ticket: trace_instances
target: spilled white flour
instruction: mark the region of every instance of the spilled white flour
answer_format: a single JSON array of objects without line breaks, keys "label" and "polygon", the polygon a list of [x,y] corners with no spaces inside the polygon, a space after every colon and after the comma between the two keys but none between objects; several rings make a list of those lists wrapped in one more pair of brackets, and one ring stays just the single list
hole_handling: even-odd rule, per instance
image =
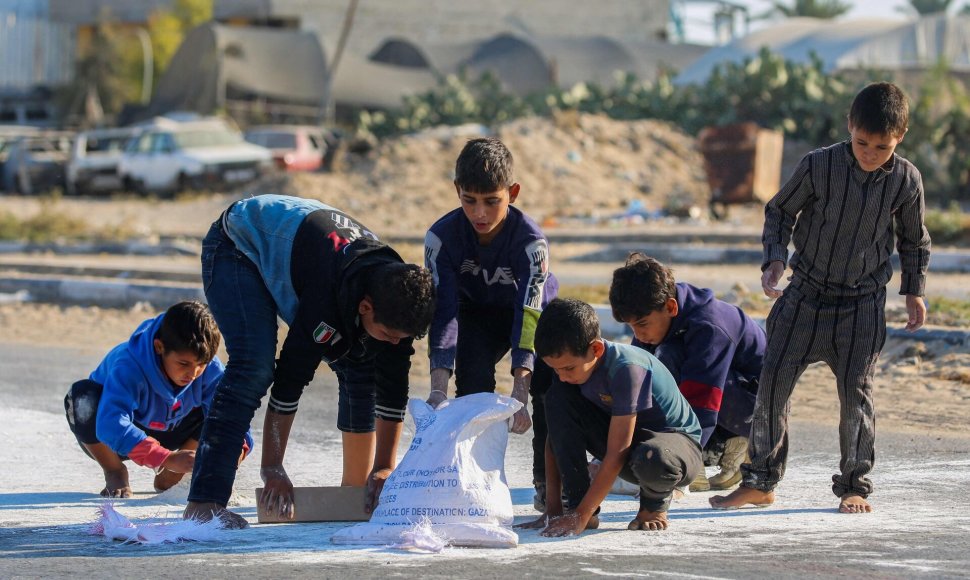
[{"label": "spilled white flour", "polygon": [[[709,577],[739,577],[730,562],[749,554],[771,554],[763,569],[767,573],[810,558],[843,571],[857,570],[873,577],[961,576],[970,566],[965,545],[970,529],[965,490],[970,478],[970,461],[965,454],[939,453],[917,463],[881,450],[873,476],[877,488],[872,498],[874,514],[846,516],[836,513],[837,499],[830,491],[831,476],[838,468],[838,439],[834,427],[818,449],[793,451],[775,506],[722,513],[709,508],[707,500],[714,492],[693,493],[671,506],[669,530],[659,533],[626,531],[639,506],[630,496],[609,496],[602,506],[600,529],[565,539],[543,538],[534,530],[518,530],[518,546],[512,549],[466,549],[444,546],[440,552],[426,534],[411,536],[409,550],[389,551],[385,548],[351,548],[332,544],[330,538],[347,524],[256,524],[254,488],[261,486],[258,461],[243,461],[235,482],[240,505],[234,509],[254,525],[248,530],[230,531],[219,541],[137,546],[87,535],[87,529],[103,499],[97,495],[104,483],[100,468],[77,447],[61,413],[0,406],[0,464],[4,465],[0,505],[0,572],[29,556],[32,567],[62,561],[64,556],[85,557],[123,553],[131,570],[140,570],[150,557],[179,553],[179,558],[165,558],[171,574],[187,576],[197,573],[199,565],[230,565],[244,577],[248,566],[289,565],[368,566],[376,561],[409,574],[427,566],[436,571],[459,570],[469,576],[508,573],[510,563],[530,574],[540,574],[537,562],[572,562],[574,575],[671,576],[651,571],[656,562],[689,560],[702,563]],[[339,485],[341,462],[339,437],[327,430],[315,437],[292,437],[287,450],[287,470],[295,485]],[[153,471],[129,464],[133,498],[113,501],[116,510],[133,522],[176,522],[181,518],[186,480],[168,495],[152,492]],[[531,436],[510,435],[505,465],[516,524],[538,517],[532,507]],[[637,567],[617,568],[621,561],[638,562]],[[795,442],[803,437],[796,424]]]}]

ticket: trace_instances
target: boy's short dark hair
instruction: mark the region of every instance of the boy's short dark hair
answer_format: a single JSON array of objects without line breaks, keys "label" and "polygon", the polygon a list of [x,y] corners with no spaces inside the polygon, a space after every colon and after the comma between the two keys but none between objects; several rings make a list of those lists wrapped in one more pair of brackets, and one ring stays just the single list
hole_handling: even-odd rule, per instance
[{"label": "boy's short dark hair", "polygon": [[221,342],[221,334],[208,306],[197,301],[183,301],[170,307],[166,312],[154,338],[162,343],[165,353],[174,352],[190,352],[201,362],[207,364],[215,357]]},{"label": "boy's short dark hair", "polygon": [[508,188],[513,184],[513,158],[511,153],[505,145],[497,138],[477,138],[467,142],[458,157],[455,170],[455,182],[461,190],[470,193],[489,193]]},{"label": "boy's short dark hair", "polygon": [[677,297],[675,281],[672,271],[659,261],[639,252],[631,252],[624,266],[614,271],[609,294],[609,298],[614,319],[620,323],[638,319],[663,308],[668,300]]},{"label": "boy's short dark hair", "polygon": [[849,121],[853,127],[874,135],[885,135],[893,137],[901,137],[906,131],[908,127],[909,108],[906,96],[902,90],[893,83],[886,82],[870,83],[856,95],[850,108]]},{"label": "boy's short dark hair", "polygon": [[593,308],[582,300],[555,298],[542,311],[535,332],[534,345],[538,357],[569,355],[583,356],[587,351],[591,343],[601,335],[598,318]]},{"label": "boy's short dark hair", "polygon": [[374,311],[374,320],[378,323],[418,338],[426,334],[433,318],[435,306],[435,288],[433,279],[430,271],[414,264],[391,262],[375,268],[365,283],[365,294],[370,297]]}]

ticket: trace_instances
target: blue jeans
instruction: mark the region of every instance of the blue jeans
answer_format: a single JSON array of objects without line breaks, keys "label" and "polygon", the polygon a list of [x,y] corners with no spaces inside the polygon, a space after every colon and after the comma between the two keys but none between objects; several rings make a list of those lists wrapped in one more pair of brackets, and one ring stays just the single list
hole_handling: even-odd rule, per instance
[{"label": "blue jeans", "polygon": [[231,494],[240,450],[239,445],[273,380],[277,347],[277,307],[255,264],[240,252],[222,230],[221,223],[216,221],[203,241],[202,254],[202,281],[208,304],[224,338],[228,357],[225,372],[217,388],[201,433],[188,500],[195,502],[212,502],[225,506]]}]

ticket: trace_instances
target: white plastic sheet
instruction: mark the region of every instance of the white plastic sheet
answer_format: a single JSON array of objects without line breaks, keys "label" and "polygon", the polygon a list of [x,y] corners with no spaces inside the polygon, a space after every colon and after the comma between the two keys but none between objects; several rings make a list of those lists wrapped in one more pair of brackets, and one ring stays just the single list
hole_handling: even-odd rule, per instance
[{"label": "white plastic sheet", "polygon": [[126,543],[149,544],[177,543],[187,541],[207,541],[224,539],[223,523],[216,517],[206,522],[194,520],[155,520],[136,524],[115,510],[114,505],[110,502],[105,502],[98,509],[98,518],[89,529],[91,535],[102,535],[109,539],[116,540]]}]

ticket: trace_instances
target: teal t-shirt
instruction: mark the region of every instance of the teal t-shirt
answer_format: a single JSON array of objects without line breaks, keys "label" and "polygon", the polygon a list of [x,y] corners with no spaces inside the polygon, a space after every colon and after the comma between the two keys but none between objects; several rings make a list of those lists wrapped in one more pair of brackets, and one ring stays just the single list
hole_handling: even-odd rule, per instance
[{"label": "teal t-shirt", "polygon": [[587,381],[580,386],[583,396],[611,415],[637,415],[636,426],[658,432],[682,432],[700,444],[701,430],[699,420],[680,391],[671,373],[655,356],[638,347],[603,340],[606,347],[602,362]]}]

